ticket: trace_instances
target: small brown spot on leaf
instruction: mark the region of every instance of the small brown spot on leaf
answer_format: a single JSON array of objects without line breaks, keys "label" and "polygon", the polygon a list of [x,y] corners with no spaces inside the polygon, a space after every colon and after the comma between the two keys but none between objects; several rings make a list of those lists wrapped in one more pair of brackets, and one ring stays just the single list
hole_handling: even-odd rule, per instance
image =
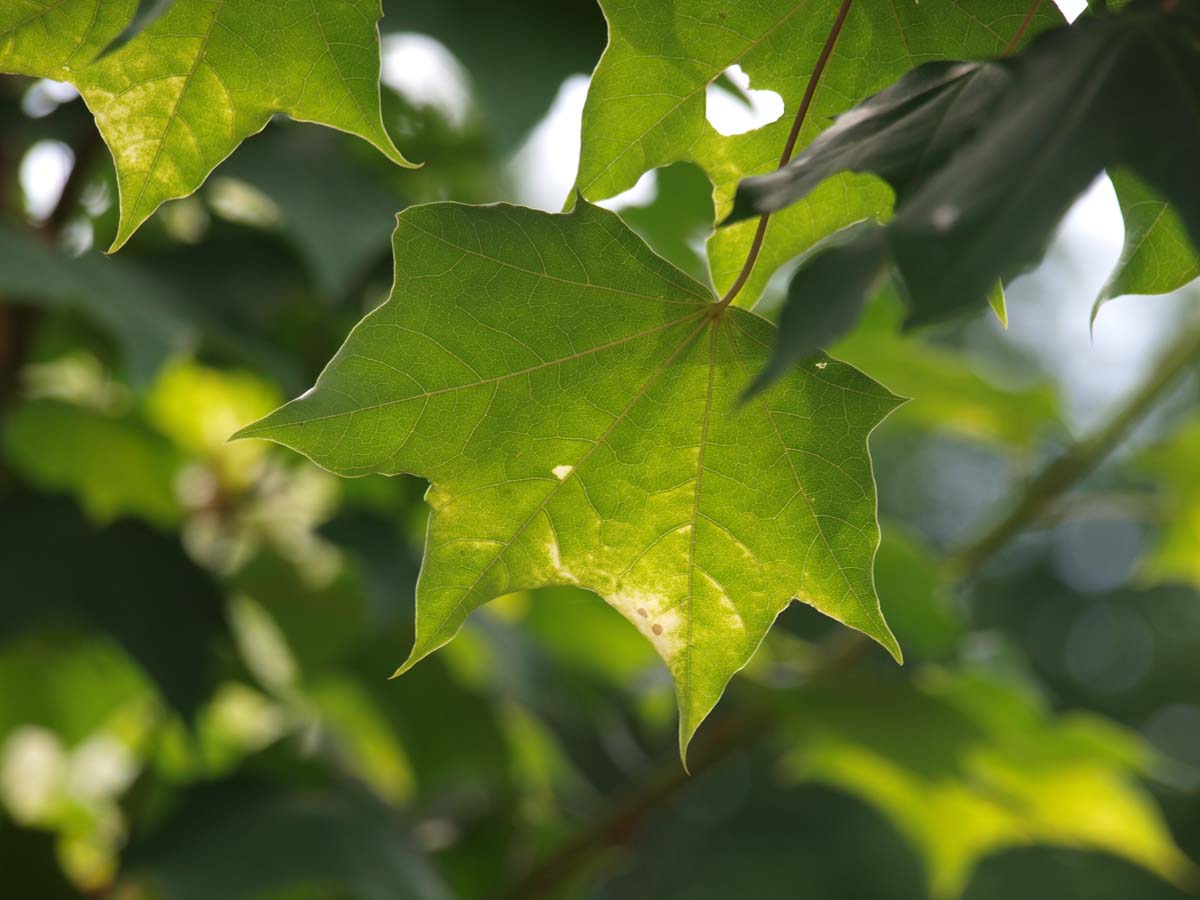
[{"label": "small brown spot on leaf", "polygon": [[663,630],[662,625],[655,623],[651,629],[653,633],[657,636],[662,634]]}]

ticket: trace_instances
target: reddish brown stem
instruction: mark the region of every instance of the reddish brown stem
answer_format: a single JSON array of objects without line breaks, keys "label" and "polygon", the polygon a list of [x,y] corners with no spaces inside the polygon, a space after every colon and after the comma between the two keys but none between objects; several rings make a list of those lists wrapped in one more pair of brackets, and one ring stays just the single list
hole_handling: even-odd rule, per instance
[{"label": "reddish brown stem", "polygon": [[1013,36],[1002,52],[1002,56],[1008,56],[1015,51],[1020,44],[1033,20],[1039,11],[1043,3],[1043,0],[1033,0],[1025,15]]},{"label": "reddish brown stem", "polygon": [[[791,158],[823,72],[833,52],[843,27],[853,0],[843,0],[826,41],[811,73],[778,164],[781,169]],[[718,302],[718,309],[724,309],[733,301],[747,282],[761,251],[771,213],[763,213],[760,218],[745,261],[737,277]]]}]

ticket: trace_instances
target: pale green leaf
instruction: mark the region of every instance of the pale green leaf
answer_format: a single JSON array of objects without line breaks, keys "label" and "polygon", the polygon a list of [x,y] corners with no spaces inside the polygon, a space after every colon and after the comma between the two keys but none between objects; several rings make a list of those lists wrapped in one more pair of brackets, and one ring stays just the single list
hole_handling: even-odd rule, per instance
[{"label": "pale green leaf", "polygon": [[161,527],[171,527],[179,521],[181,511],[174,485],[184,460],[168,441],[151,431],[129,414],[112,416],[74,404],[48,400],[34,400],[17,405],[7,416],[0,440],[8,466],[42,490],[66,492],[74,496],[92,519],[103,524],[125,516],[137,516]]},{"label": "pale green leaf", "polygon": [[1200,586],[1200,470],[1195,462],[1200,458],[1200,418],[1193,417],[1162,442],[1144,451],[1138,459],[1139,468],[1159,482],[1163,511],[1155,545],[1142,564],[1143,576],[1153,581],[1175,581]]},{"label": "pale green leaf", "polygon": [[1117,168],[1110,175],[1122,211],[1126,231],[1124,245],[1117,267],[1102,290],[1093,310],[1093,320],[1103,304],[1109,300],[1124,295],[1168,294],[1200,276],[1200,261],[1177,214],[1154,190],[1128,171]]},{"label": "pale green leaf", "polygon": [[885,290],[878,296],[853,332],[829,349],[835,357],[871,372],[873,376],[895,393],[912,399],[889,420],[888,428],[920,428],[958,435],[973,440],[1002,444],[1027,452],[1062,422],[1059,406],[1054,390],[1042,380],[1013,389],[982,375],[977,362],[945,345],[934,343],[899,330],[905,309],[893,290]]},{"label": "pale green leaf", "polygon": [[17,2],[0,17],[0,70],[58,78],[74,84],[82,94],[116,163],[120,201],[120,222],[112,250],[118,249],[163,202],[190,194],[246,138],[260,131],[275,113],[332,127],[364,138],[397,164],[408,165],[382,126],[379,89],[379,0],[278,0],[265,4],[251,0],[181,0],[120,49],[96,56],[130,21],[137,4],[129,0],[91,0],[72,3],[50,0],[44,3]]},{"label": "pale green leaf", "polygon": [[[729,213],[737,184],[742,178],[774,170],[810,75],[838,10],[835,3],[809,5],[788,0],[735,4],[698,0],[652,6],[627,0],[605,0],[601,3],[609,23],[609,44],[595,72],[585,106],[578,188],[586,199],[602,200],[632,186],[644,171],[681,160],[697,162],[713,182],[717,221]],[[921,63],[937,59],[999,56],[1019,29],[1029,6],[1027,0],[926,0],[920,3],[865,0],[852,6],[843,33],[814,96],[798,145],[802,149],[840,113]],[[875,179],[841,175],[829,180],[802,202],[773,216],[760,260],[737,302],[751,305],[775,269],[827,235],[858,220],[886,216],[891,204],[891,191]],[[740,135],[722,136],[705,119],[706,88],[734,64],[749,74],[751,89],[776,91],[782,98],[786,114],[774,123]],[[756,225],[750,221],[722,229],[709,241],[709,259],[716,287],[722,291],[732,282],[745,256]],[[1063,21],[1053,5],[1046,2],[1034,17],[1027,35]]]},{"label": "pale green leaf", "polygon": [[8,0],[0,10],[0,71],[70,82],[77,70],[94,60],[132,21],[138,6],[138,0]]},{"label": "pale green leaf", "polygon": [[898,399],[851,367],[818,355],[744,406],[738,399],[772,347],[773,326],[744,309],[719,310],[706,289],[656,256],[613,214],[582,202],[572,214],[558,216],[513,207],[421,206],[400,213],[395,238],[396,282],[390,299],[358,325],[311,391],[241,433],[278,440],[340,475],[413,473],[429,480],[432,512],[417,594],[417,637],[406,668],[453,639],[471,610],[504,593],[550,585],[579,585],[599,593],[650,640],[675,677],[684,747],[733,674],[745,665],[781,610],[795,597],[877,640],[898,658],[899,649],[881,614],[871,578],[878,533],[867,436]]},{"label": "pale green leaf", "polygon": [[1123,857],[1181,885],[1195,877],[1196,867],[1179,849],[1149,794],[1137,783],[1137,777],[1153,774],[1153,753],[1134,736],[1103,719],[1082,715],[1051,716],[1019,686],[990,675],[933,671],[911,684],[860,678],[814,685],[794,706],[787,768],[797,777],[836,785],[878,808],[920,852],[928,871],[931,893],[938,898],[956,897],[967,885],[973,868],[986,856],[1007,848],[1045,844],[1100,850]]}]

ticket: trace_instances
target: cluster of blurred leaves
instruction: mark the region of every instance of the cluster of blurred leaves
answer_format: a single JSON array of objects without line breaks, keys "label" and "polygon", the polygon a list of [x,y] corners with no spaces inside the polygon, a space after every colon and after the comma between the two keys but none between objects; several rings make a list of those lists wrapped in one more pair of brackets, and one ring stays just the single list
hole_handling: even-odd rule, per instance
[{"label": "cluster of blurred leaves", "polygon": [[[922,336],[897,335],[898,301],[884,295],[835,353],[911,399],[874,440],[885,539],[875,571],[881,599],[911,663],[900,671],[876,656],[831,663],[830,623],[800,606],[789,610],[699,741],[762,714],[770,720],[689,780],[678,776],[671,683],[646,641],[592,594],[561,588],[505,597],[480,611],[458,641],[398,680],[386,679],[412,643],[412,593],[426,524],[421,484],[412,478],[339,480],[291,454],[227,436],[310,384],[348,330],[388,289],[391,217],[406,204],[444,198],[483,202],[512,196],[512,156],[570,74],[590,71],[604,45],[604,21],[591,3],[530,2],[517,17],[494,3],[385,4],[384,30],[429,34],[457,56],[472,85],[468,115],[455,117],[427,97],[384,91],[385,123],[423,170],[399,171],[344,135],[277,122],[244,146],[196,196],[165,206],[115,258],[97,252],[115,234],[115,182],[82,105],[29,80],[0,78],[0,870],[16,896],[255,900],[260,898],[525,897],[789,897],[866,898],[1062,896],[1172,898],[1194,886],[1200,849],[1200,705],[1198,429],[1165,427],[1144,449],[1093,477],[1072,504],[967,585],[954,583],[940,561],[971,524],[945,510],[983,507],[1067,437],[1053,383],[1031,360],[997,351],[992,326],[950,326]],[[622,214],[663,255],[701,277],[711,189],[696,169],[682,163],[659,172],[657,197]],[[34,215],[19,174],[24,160],[50,140],[70,148],[78,167],[64,213]],[[616,806],[634,810],[620,839],[591,843],[585,861],[544,893],[544,863]],[[674,786],[644,808],[636,800],[664,782]],[[1121,566],[1113,545],[1143,550]]]}]

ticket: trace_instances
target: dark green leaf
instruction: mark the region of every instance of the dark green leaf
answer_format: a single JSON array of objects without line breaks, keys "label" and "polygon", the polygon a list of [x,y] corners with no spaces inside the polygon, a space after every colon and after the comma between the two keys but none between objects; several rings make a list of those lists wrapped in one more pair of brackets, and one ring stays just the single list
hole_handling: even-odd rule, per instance
[{"label": "dark green leaf", "polygon": [[748,396],[761,391],[781,377],[794,365],[811,357],[854,326],[874,289],[886,275],[887,258],[882,227],[870,222],[864,222],[841,231],[815,250],[802,264],[789,283],[787,301],[780,318],[778,335],[769,361],[747,390]]},{"label": "dark green leaf", "polygon": [[449,900],[450,896],[435,873],[413,847],[409,835],[395,812],[364,791],[346,783],[338,787],[318,785],[283,786],[255,777],[245,776],[189,790],[179,808],[148,838],[130,848],[122,881],[129,890],[148,890],[157,900],[258,900],[304,889],[303,897],[355,900]]},{"label": "dark green leaf", "polygon": [[1012,83],[1012,73],[1004,64],[948,61],[925,64],[842,115],[787,165],[770,173],[744,180],[738,187],[729,222],[779,210],[804,198],[827,178],[844,171],[875,174],[889,181],[900,204],[983,127]]},{"label": "dark green leaf", "polygon": [[0,520],[0,569],[6,577],[1,632],[9,634],[44,625],[62,623],[81,624],[100,629],[118,641],[156,681],[168,702],[186,716],[191,716],[212,689],[215,676],[213,650],[225,633],[222,594],[208,576],[186,557],[176,541],[138,522],[125,521],[97,530],[70,503],[12,494],[3,496],[4,515]]},{"label": "dark green leaf", "polygon": [[122,260],[106,258],[95,252],[75,259],[58,252],[29,233],[0,226],[0,289],[8,301],[26,302],[52,309],[78,309],[111,334],[123,349],[132,378],[145,383],[166,359],[191,347],[197,340],[197,328],[172,287]]},{"label": "dark green leaf", "polygon": [[1007,281],[1039,261],[1060,218],[1096,175],[1110,165],[1127,165],[1176,204],[1195,241],[1200,239],[1200,189],[1190,173],[1200,155],[1200,117],[1196,113],[1200,87],[1200,8],[1192,1],[1167,10],[1149,2],[1135,4],[1118,14],[1083,18],[1072,27],[1044,33],[1023,53],[999,62],[958,68],[938,64],[919,68],[839,121],[826,143],[816,143],[783,172],[745,185],[741,214],[779,209],[840,167],[871,169],[892,181],[898,195],[896,213],[885,229],[886,245],[911,309],[909,323],[927,322],[983,302],[998,281]]}]

